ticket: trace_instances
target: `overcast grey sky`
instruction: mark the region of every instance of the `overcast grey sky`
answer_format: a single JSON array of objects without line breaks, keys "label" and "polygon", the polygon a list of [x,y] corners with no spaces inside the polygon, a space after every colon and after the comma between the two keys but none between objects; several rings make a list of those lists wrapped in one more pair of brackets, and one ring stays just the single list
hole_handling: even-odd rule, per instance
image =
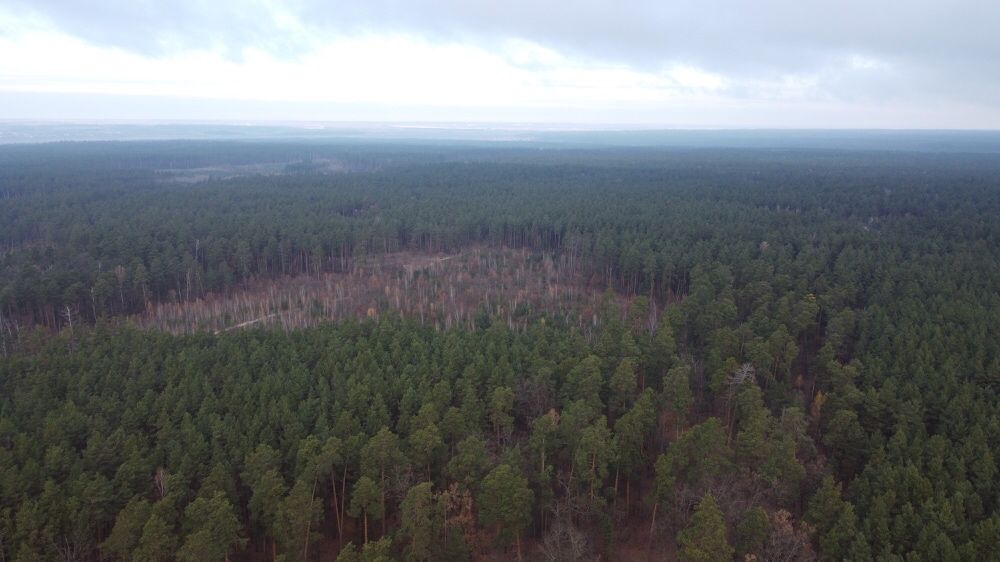
[{"label": "overcast grey sky", "polygon": [[0,0],[0,119],[32,119],[456,121],[616,124],[650,127],[1000,128],[1000,2],[990,0],[841,0],[837,1],[781,0],[616,1],[330,0]]}]

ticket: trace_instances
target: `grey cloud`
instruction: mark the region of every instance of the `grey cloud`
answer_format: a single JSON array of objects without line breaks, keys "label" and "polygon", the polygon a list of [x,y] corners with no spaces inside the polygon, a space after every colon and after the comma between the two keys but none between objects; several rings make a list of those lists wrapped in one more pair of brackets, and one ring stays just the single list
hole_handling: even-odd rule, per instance
[{"label": "grey cloud", "polygon": [[19,8],[16,12],[38,14],[64,31],[98,45],[114,47],[149,55],[163,55],[190,49],[205,48],[222,48],[235,55],[246,45],[255,45],[272,52],[288,52],[299,46],[300,39],[283,32],[275,22],[273,9],[266,3],[253,0],[243,2],[183,0],[96,0],[90,1],[68,0],[10,0],[10,4]]},{"label": "grey cloud", "polygon": [[771,78],[794,73],[806,74],[841,64],[848,57],[859,54],[892,64],[896,75],[859,72],[852,78],[827,77],[838,95],[906,96],[917,89],[929,96],[957,97],[986,103],[1000,95],[1000,35],[995,28],[1000,19],[1000,3],[983,0],[849,0],[818,2],[807,0],[701,0],[697,1],[609,0],[550,1],[542,0],[293,0],[289,2],[205,0],[7,0],[22,9],[37,12],[65,30],[93,42],[153,54],[198,47],[222,47],[235,54],[250,44],[288,57],[308,47],[309,37],[282,27],[274,17],[276,9],[286,11],[317,36],[366,31],[401,31],[439,40],[473,41],[488,47],[495,41],[516,36],[574,55],[653,70],[678,61],[737,78]]}]

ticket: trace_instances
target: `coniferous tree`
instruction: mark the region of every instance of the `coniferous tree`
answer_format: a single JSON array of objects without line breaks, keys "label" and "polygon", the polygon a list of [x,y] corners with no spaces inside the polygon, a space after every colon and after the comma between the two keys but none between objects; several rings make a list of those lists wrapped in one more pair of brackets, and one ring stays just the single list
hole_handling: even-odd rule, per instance
[{"label": "coniferous tree", "polygon": [[408,560],[419,561],[425,561],[433,559],[435,538],[437,534],[436,523],[437,516],[431,482],[423,482],[410,489],[400,506],[401,516],[401,531],[407,542],[406,551]]},{"label": "coniferous tree", "polygon": [[189,530],[177,552],[177,559],[184,561],[193,561],[229,559],[229,554],[233,548],[242,546],[246,541],[240,537],[240,524],[231,505],[222,492],[217,492],[210,498],[198,497],[185,510],[185,525]]},{"label": "coniferous tree", "polygon": [[706,494],[700,501],[688,526],[678,534],[679,552],[679,559],[685,562],[727,562],[733,559],[734,549],[727,541],[724,519],[716,501],[711,494]]},{"label": "coniferous tree", "polygon": [[480,522],[486,527],[498,527],[501,541],[516,540],[519,560],[521,557],[521,534],[531,521],[531,507],[533,500],[533,493],[528,487],[526,479],[508,465],[502,464],[496,467],[483,479],[477,501]]},{"label": "coniferous tree", "polygon": [[362,476],[355,483],[352,493],[348,513],[353,517],[359,517],[363,518],[364,544],[369,544],[369,516],[378,519],[383,517],[381,498],[383,497],[383,492],[375,481],[367,476]]}]

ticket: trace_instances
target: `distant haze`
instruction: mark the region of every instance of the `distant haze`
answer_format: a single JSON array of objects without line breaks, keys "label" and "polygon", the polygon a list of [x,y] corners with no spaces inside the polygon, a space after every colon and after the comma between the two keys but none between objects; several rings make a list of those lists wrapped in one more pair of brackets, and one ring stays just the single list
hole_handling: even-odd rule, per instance
[{"label": "distant haze", "polygon": [[739,1],[570,1],[370,0],[365,1],[183,0],[7,0],[0,5],[0,119],[39,120],[352,121],[522,123],[663,128],[841,128],[1000,129],[1000,2],[904,0],[819,2],[787,0]]}]

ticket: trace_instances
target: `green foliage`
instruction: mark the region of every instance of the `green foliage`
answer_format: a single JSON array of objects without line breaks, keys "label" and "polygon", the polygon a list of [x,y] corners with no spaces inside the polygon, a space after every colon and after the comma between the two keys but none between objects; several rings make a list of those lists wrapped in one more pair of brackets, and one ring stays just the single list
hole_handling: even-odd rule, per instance
[{"label": "green foliage", "polygon": [[492,392],[489,403],[489,418],[493,428],[495,438],[499,441],[508,439],[513,429],[513,425],[514,419],[512,414],[514,399],[514,394],[512,389],[508,387],[497,387]]},{"label": "green foliage", "polygon": [[820,536],[819,545],[819,551],[826,558],[830,560],[847,560],[850,550],[858,538],[857,520],[853,506],[845,503],[836,520],[830,528]]},{"label": "green foliage", "polygon": [[645,463],[646,455],[646,449],[645,445],[656,423],[656,411],[652,390],[648,388],[640,394],[631,408],[615,422],[614,433],[612,440],[612,456],[617,466],[625,473],[626,477],[632,477],[640,473]]},{"label": "green foliage", "polygon": [[383,491],[376,482],[367,476],[362,476],[355,483],[351,496],[350,505],[348,512],[353,518],[362,517],[364,521],[365,537],[366,545],[368,541],[368,524],[369,516],[379,520],[384,515],[381,502]]},{"label": "green foliage", "polygon": [[168,524],[158,515],[154,513],[148,519],[142,529],[141,536],[135,549],[132,554],[132,559],[136,562],[157,562],[169,559],[177,550],[178,539]]},{"label": "green foliage", "polygon": [[279,462],[277,452],[266,445],[261,445],[247,457],[243,474],[244,483],[248,486],[251,491],[249,506],[252,521],[262,530],[274,538],[276,531],[276,525],[281,502],[287,488],[286,484],[279,471]]},{"label": "green foliage", "polygon": [[392,557],[392,546],[391,541],[387,536],[377,541],[368,542],[359,549],[352,543],[347,543],[338,555],[336,562],[395,562],[395,558]]},{"label": "green foliage", "polygon": [[655,467],[657,488],[657,496],[661,501],[672,494],[674,487],[678,485],[697,488],[726,473],[732,466],[732,452],[726,443],[726,435],[719,419],[713,417],[700,424],[693,427],[672,444],[666,453],[659,456]]},{"label": "green foliage", "polygon": [[[337,541],[361,543],[361,525],[344,524],[344,514],[382,521],[381,540],[344,556],[392,557],[390,537],[401,535],[406,492],[413,482],[427,480],[450,499],[439,504],[441,559],[465,550],[465,538],[505,526],[494,464],[506,465],[515,492],[530,491],[513,528],[566,545],[572,533],[552,520],[571,511],[580,525],[600,532],[609,558],[635,521],[648,516],[654,541],[675,535],[693,498],[718,490],[737,547],[770,559],[810,554],[802,539],[811,524],[813,550],[828,559],[995,559],[998,533],[1000,402],[997,397],[1000,248],[1000,165],[994,155],[888,152],[565,149],[322,144],[170,142],[9,146],[0,148],[0,225],[0,560],[84,559],[97,553],[122,560],[243,555],[226,504],[256,551],[279,547],[285,558],[302,558],[322,528],[343,530]],[[398,271],[426,300],[420,321],[393,315],[390,295],[372,302],[379,320],[339,322],[301,330],[250,329],[176,336],[130,328],[108,318],[207,302],[289,276],[327,274],[356,283],[365,269],[461,250],[463,258],[496,250],[524,256],[515,266],[484,258],[461,279],[441,279],[434,268]],[[543,291],[515,305],[489,297],[476,321],[462,290],[485,278],[540,280]],[[288,171],[192,183],[170,181],[191,167],[260,165],[293,161]],[[345,172],[327,176],[301,162],[305,155],[342,164]],[[556,294],[573,294],[557,312],[544,316],[533,303]],[[760,544],[761,513],[744,508],[748,497],[768,507],[771,534]],[[755,379],[731,385],[735,369],[753,365]],[[338,524],[315,525],[314,505]]]},{"label": "green foliage", "polygon": [[282,546],[287,560],[307,560],[308,545],[318,537],[312,531],[321,520],[322,514],[322,507],[314,492],[315,482],[307,482],[300,479],[295,482],[288,494],[280,503],[275,524],[275,537]]},{"label": "green foliage", "polygon": [[395,560],[391,553],[391,541],[387,536],[377,541],[369,542],[363,546],[360,558],[360,562],[394,562]]},{"label": "green foliage", "polygon": [[494,526],[498,527],[501,540],[508,541],[522,532],[531,521],[531,508],[533,500],[533,492],[528,487],[527,480],[508,465],[502,464],[495,468],[483,479],[479,493],[476,497],[479,519],[484,526],[490,527]]},{"label": "green foliage", "polygon": [[759,558],[761,557],[763,548],[769,536],[769,524],[766,512],[758,506],[746,510],[741,517],[735,528],[735,551],[738,558],[743,558],[748,554],[752,554]]},{"label": "green foliage", "polygon": [[218,492],[210,498],[199,497],[185,508],[185,528],[189,529],[177,554],[178,560],[189,562],[212,560],[220,560],[227,557],[232,548],[242,546],[246,540],[239,537],[240,525],[231,505],[222,492]]},{"label": "green foliage", "polygon": [[601,361],[596,355],[590,355],[579,363],[568,373],[563,386],[564,405],[568,406],[572,402],[579,401],[592,412],[601,412],[604,408],[601,396],[603,392],[604,378],[601,372]]},{"label": "green foliage", "polygon": [[403,457],[398,436],[383,426],[369,441],[361,452],[362,470],[368,475],[384,482],[387,472],[403,461]]},{"label": "green foliage", "polygon": [[143,528],[149,519],[151,511],[151,505],[144,499],[135,497],[120,511],[110,534],[103,544],[103,548],[108,552],[123,559],[128,559],[137,546],[142,536]]},{"label": "green foliage", "polygon": [[710,494],[706,494],[700,501],[688,526],[678,534],[679,554],[679,559],[684,562],[726,562],[731,561],[734,553],[733,547],[727,542],[725,525],[722,514],[714,497]]},{"label": "green foliage", "polygon": [[433,467],[444,451],[444,443],[439,430],[435,424],[432,423],[414,431],[409,438],[409,443],[410,451],[409,458],[419,466],[425,467],[428,477],[431,475]]},{"label": "green foliage", "polygon": [[814,527],[820,536],[824,535],[829,532],[840,518],[846,504],[841,497],[842,493],[840,484],[836,482],[832,476],[827,476],[822,482],[820,487],[813,496],[809,503],[804,519]]},{"label": "green foliage", "polygon": [[489,469],[491,465],[485,442],[482,438],[475,436],[469,436],[457,444],[456,450],[446,468],[446,473],[450,479],[461,484],[467,489],[474,489]]},{"label": "green foliage", "polygon": [[340,551],[336,559],[336,562],[359,562],[361,559],[358,551],[353,542],[348,542]]},{"label": "green foliage", "polygon": [[663,400],[666,407],[666,411],[675,416],[677,425],[681,427],[685,426],[688,419],[690,409],[693,403],[693,397],[691,392],[689,379],[690,375],[690,368],[685,365],[678,365],[671,368],[663,378]]},{"label": "green foliage", "polygon": [[607,426],[607,419],[602,415],[591,425],[585,428],[581,433],[578,445],[574,453],[574,462],[577,473],[581,475],[582,481],[588,484],[589,494],[592,499],[597,495],[601,484],[608,476],[608,466],[613,453],[611,438],[611,433]]},{"label": "green foliage", "polygon": [[616,418],[623,413],[636,397],[637,391],[637,379],[634,365],[631,358],[627,357],[622,359],[612,375],[609,384],[612,396],[610,403],[610,409],[614,418]]},{"label": "green foliage", "polygon": [[407,543],[406,550],[407,560],[418,561],[424,561],[431,560],[434,549],[434,542],[437,532],[437,516],[431,482],[425,482],[411,487],[400,506],[401,520],[401,526],[400,530]]}]

